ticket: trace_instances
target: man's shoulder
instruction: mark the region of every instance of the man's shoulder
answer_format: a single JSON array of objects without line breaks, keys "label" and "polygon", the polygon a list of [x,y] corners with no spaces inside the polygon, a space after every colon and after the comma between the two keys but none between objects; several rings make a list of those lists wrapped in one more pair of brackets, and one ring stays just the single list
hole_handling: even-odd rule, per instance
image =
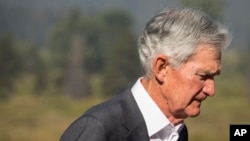
[{"label": "man's shoulder", "polygon": [[117,130],[120,122],[122,115],[122,111],[120,107],[121,96],[120,94],[108,100],[96,105],[92,107],[74,121],[67,129],[63,135],[61,140],[74,140],[82,138],[86,138],[86,136],[93,138],[96,140],[98,139],[98,140],[106,138],[106,135],[112,133],[112,132]]},{"label": "man's shoulder", "polygon": [[86,111],[83,115],[84,116],[89,116],[94,117],[98,119],[105,120],[107,118],[109,119],[113,117],[122,116],[122,106],[127,96],[128,98],[130,94],[129,90],[127,90],[107,100],[92,107]]}]

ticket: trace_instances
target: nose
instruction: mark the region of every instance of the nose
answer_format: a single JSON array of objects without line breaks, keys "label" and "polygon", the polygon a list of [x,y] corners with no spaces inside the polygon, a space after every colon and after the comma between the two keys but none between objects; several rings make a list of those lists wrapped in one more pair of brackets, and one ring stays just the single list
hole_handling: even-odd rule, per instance
[{"label": "nose", "polygon": [[203,88],[203,92],[207,95],[210,96],[214,96],[215,94],[215,84],[214,79],[207,79]]}]

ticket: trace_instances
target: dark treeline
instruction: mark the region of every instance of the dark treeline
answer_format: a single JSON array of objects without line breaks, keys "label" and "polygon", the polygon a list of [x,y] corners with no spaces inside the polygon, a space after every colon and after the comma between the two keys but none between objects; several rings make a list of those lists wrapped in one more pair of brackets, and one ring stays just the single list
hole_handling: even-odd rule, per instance
[{"label": "dark treeline", "polygon": [[1,97],[9,97],[17,78],[18,79],[21,75],[27,75],[34,78],[34,93],[38,94],[50,87],[57,89],[59,94],[65,94],[77,98],[92,95],[96,91],[102,92],[97,95],[103,96],[107,96],[116,94],[121,91],[139,76],[140,72],[140,66],[137,51],[137,42],[132,30],[133,24],[133,18],[125,12],[118,10],[108,11],[102,14],[90,17],[84,17],[78,10],[73,10],[70,14],[55,25],[51,30],[48,36],[47,46],[39,48],[34,45],[19,43],[9,35],[2,35],[0,38],[0,52],[1,76],[0,85]]},{"label": "dark treeline", "polygon": [[[10,97],[14,94],[18,94],[18,92],[15,93],[15,85],[25,83],[25,79],[33,79],[32,88],[34,95],[47,94],[52,88],[57,95],[68,95],[74,98],[93,96],[110,96],[118,93],[130,85],[139,77],[142,73],[137,52],[137,38],[134,34],[134,19],[129,15],[127,11],[117,10],[112,10],[104,12],[100,14],[90,15],[85,15],[74,8],[66,17],[58,21],[51,29],[47,36],[46,45],[43,47],[39,47],[32,43],[22,42],[17,40],[11,35],[1,33],[0,40],[0,98],[3,99]],[[250,83],[248,78],[250,77],[249,50],[238,50],[236,46],[236,51],[224,57],[224,74],[229,78],[232,76],[246,76],[246,87]],[[222,21],[221,11],[223,8],[223,2],[214,0],[207,1],[191,0],[179,0],[180,4],[190,6],[201,8],[205,11],[212,17]]]}]

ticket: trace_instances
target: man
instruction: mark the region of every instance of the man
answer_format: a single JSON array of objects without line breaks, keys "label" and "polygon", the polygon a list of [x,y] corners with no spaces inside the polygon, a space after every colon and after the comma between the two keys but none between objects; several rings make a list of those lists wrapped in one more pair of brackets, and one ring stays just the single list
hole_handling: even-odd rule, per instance
[{"label": "man", "polygon": [[184,119],[188,117],[195,117],[199,115],[201,103],[209,96],[215,96],[214,76],[220,74],[221,66],[221,49],[227,47],[230,41],[230,37],[226,28],[211,19],[200,11],[185,8],[183,9],[164,9],[152,18],[146,25],[142,35],[139,40],[139,55],[145,75],[139,79],[133,86],[114,98],[103,103],[93,107],[73,123],[70,126],[61,137],[61,141],[178,141],[188,141],[188,136],[187,129],[184,123]]}]

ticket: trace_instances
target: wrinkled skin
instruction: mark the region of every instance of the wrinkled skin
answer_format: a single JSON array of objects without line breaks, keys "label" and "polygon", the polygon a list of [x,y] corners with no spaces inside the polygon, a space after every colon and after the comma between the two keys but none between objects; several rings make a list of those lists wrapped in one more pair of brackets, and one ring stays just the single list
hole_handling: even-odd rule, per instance
[{"label": "wrinkled skin", "polygon": [[199,115],[201,103],[209,96],[215,96],[215,87],[214,76],[219,74],[221,69],[221,55],[220,51],[215,48],[211,47],[213,45],[207,44],[201,44],[197,49],[195,54],[184,64],[177,68],[173,68],[168,64],[167,57],[161,56],[156,57],[154,65],[154,75],[149,79],[142,79],[142,83],[145,88],[148,92],[152,98],[157,104],[163,112],[173,124],[177,124],[183,120],[188,117],[195,117]]}]

